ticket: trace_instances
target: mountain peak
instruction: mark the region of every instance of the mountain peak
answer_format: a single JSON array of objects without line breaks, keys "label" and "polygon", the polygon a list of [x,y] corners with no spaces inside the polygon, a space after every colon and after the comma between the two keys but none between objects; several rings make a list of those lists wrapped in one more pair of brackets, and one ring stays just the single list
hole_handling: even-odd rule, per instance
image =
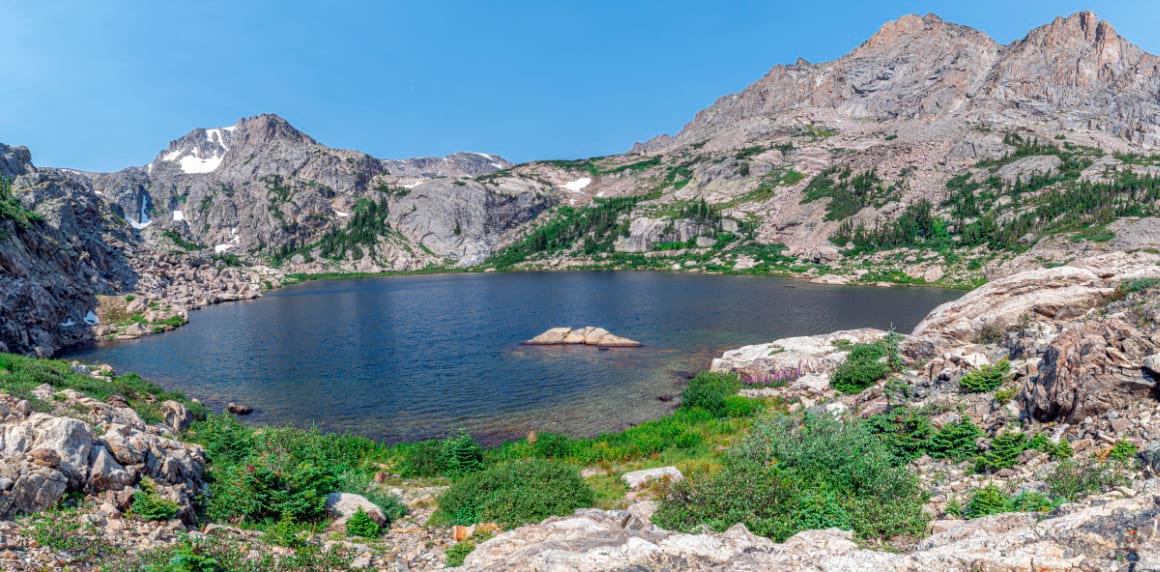
[{"label": "mountain peak", "polygon": [[245,118],[238,121],[235,126],[238,130],[237,136],[239,143],[252,143],[261,144],[277,140],[311,143],[316,143],[316,141],[290,124],[287,120],[276,114],[267,113]]},{"label": "mountain peak", "polygon": [[922,35],[933,36],[942,34],[946,23],[937,15],[930,13],[924,16],[913,14],[908,14],[887,22],[881,26],[879,30],[858,48],[858,51],[896,45],[904,38]]},{"label": "mountain peak", "polygon": [[1097,46],[1113,44],[1119,40],[1118,34],[1112,25],[1106,20],[1101,21],[1096,14],[1090,11],[1081,11],[1066,17],[1057,17],[1051,23],[1032,30],[1024,40],[1046,48],[1068,48],[1078,44],[1085,44]]}]

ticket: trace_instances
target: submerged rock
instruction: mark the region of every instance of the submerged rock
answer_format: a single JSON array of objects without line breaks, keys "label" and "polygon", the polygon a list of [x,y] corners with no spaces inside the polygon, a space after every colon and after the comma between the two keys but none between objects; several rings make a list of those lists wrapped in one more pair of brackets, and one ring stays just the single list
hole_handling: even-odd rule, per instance
[{"label": "submerged rock", "polygon": [[642,343],[612,334],[603,328],[589,326],[582,328],[560,327],[552,328],[537,336],[524,342],[523,345],[590,345],[604,348],[619,347],[642,347]]}]

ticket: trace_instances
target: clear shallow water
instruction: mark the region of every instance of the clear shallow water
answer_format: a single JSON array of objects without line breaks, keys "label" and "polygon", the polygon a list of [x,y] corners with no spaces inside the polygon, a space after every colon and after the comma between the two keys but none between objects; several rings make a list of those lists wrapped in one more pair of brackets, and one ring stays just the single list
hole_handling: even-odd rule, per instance
[{"label": "clear shallow water", "polygon": [[[232,400],[256,407],[248,421],[265,424],[317,425],[327,431],[349,431],[393,441],[440,436],[461,426],[489,442],[522,435],[532,430],[588,435],[620,428],[662,415],[674,406],[657,397],[679,394],[688,374],[705,368],[723,350],[790,336],[869,326],[908,332],[932,307],[960,296],[961,292],[927,289],[826,286],[766,277],[685,275],[664,273],[560,273],[455,274],[312,282],[272,292],[260,300],[219,305],[191,313],[191,323],[171,333],[69,352],[68,357],[108,363],[199,398],[217,410]],[[550,327],[595,325],[647,344],[644,348],[603,351],[588,347],[531,347],[518,344]]]}]

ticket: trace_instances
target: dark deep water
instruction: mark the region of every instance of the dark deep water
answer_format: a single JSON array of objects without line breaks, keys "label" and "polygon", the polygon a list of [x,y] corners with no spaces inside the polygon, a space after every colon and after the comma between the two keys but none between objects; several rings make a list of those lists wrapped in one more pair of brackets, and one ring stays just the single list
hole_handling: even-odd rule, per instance
[{"label": "dark deep water", "polygon": [[[313,282],[273,292],[256,301],[224,304],[191,313],[191,323],[171,333],[71,352],[67,357],[108,363],[199,398],[218,410],[231,400],[257,407],[249,421],[266,424],[318,425],[323,431],[350,431],[392,441],[440,436],[461,426],[488,441],[524,435],[530,429],[582,435],[617,429],[665,414],[674,404],[659,402],[658,395],[679,395],[685,375],[703,369],[724,350],[789,336],[868,326],[909,332],[928,311],[962,293],[932,289],[825,286],[777,278],[633,272],[558,273],[454,274]],[[645,348],[602,351],[589,347],[525,347],[518,344],[550,327],[595,325],[646,344]]]}]

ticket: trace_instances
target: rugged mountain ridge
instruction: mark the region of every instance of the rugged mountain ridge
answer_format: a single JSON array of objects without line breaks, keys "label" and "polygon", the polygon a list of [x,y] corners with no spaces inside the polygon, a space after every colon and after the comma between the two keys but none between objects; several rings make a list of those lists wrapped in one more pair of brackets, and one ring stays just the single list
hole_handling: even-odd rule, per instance
[{"label": "rugged mountain ridge", "polygon": [[441,158],[381,160],[361,152],[327,148],[276,115],[260,115],[223,128],[197,129],[174,141],[149,164],[108,174],[35,167],[28,148],[0,146],[0,174],[6,185],[0,200],[7,207],[0,217],[0,256],[5,272],[0,277],[5,303],[0,313],[0,350],[50,355],[61,348],[98,337],[130,337],[163,331],[186,321],[188,311],[211,303],[257,297],[262,289],[279,285],[285,272],[415,270],[431,265],[475,264],[491,254],[503,233],[533,218],[554,200],[540,185],[517,184],[485,186],[469,178],[512,165],[497,155],[459,153]]},{"label": "rugged mountain ridge", "polygon": [[[511,175],[584,183],[567,196],[577,206],[599,198],[636,197],[619,219],[628,236],[594,252],[578,242],[529,253],[518,260],[524,267],[596,265],[666,268],[673,264],[706,270],[777,270],[800,273],[821,259],[827,268],[813,268],[813,275],[830,274],[830,281],[858,280],[857,269],[865,259],[882,270],[874,273],[958,284],[976,283],[988,269],[1008,265],[1019,251],[1031,248],[1040,259],[1059,260],[1075,256],[1076,247],[1099,251],[1106,246],[1089,240],[1074,247],[1053,238],[1086,225],[1100,227],[1123,217],[1156,215],[1155,196],[1132,197],[1140,209],[1112,203],[1127,196],[1136,182],[1121,184],[1124,177],[1151,178],[1160,117],[1160,60],[1118,35],[1109,23],[1083,11],[1038,28],[1019,41],[1002,46],[982,32],[932,16],[907,15],[887,24],[849,54],[831,62],[779,65],[743,91],[723,97],[699,113],[675,136],[661,135],[622,155],[577,161],[538,162],[513,168]],[[1103,203],[1109,214],[1068,221],[1042,202],[1078,203],[1077,186],[1099,180],[1111,186]],[[958,249],[971,267],[928,259],[922,251]],[[917,232],[889,227],[901,217],[943,223]],[[783,244],[788,261],[765,256],[749,245]],[[892,245],[911,250],[909,263],[890,264]],[[1027,230],[1012,238],[1017,229],[1003,226],[1032,210],[1046,214],[1018,222]],[[744,234],[741,244],[708,247],[726,233],[737,234]],[[885,231],[858,242],[859,225],[870,235],[880,226]],[[948,235],[942,246],[927,240],[940,232]],[[922,213],[906,210],[923,202],[930,204]],[[705,201],[710,209],[689,209],[694,201]]]}]

